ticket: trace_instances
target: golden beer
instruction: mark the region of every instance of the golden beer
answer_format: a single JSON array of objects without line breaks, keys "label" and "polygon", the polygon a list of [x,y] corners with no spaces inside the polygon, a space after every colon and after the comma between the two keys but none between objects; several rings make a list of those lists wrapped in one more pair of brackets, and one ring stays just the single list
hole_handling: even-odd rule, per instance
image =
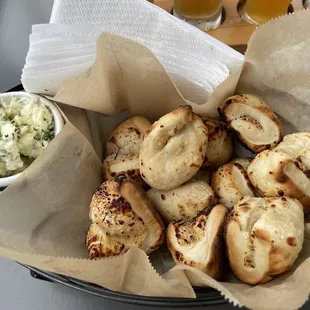
[{"label": "golden beer", "polygon": [[186,19],[195,20],[203,19],[207,19],[217,14],[221,11],[222,5],[222,1],[220,0],[175,0],[174,3],[174,9],[176,13]]},{"label": "golden beer", "polygon": [[244,10],[247,15],[256,22],[259,23],[263,23],[271,19],[287,13],[289,5],[291,1],[292,0],[247,0]]}]

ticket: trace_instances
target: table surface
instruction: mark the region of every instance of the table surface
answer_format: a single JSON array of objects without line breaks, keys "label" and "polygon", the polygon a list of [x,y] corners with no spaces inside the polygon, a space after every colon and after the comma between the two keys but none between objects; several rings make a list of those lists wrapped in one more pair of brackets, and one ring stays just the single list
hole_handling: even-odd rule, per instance
[{"label": "table surface", "polygon": [[[133,305],[128,305],[96,297],[56,284],[34,279],[30,275],[29,271],[17,263],[0,258],[0,310],[14,310],[19,309],[34,310],[45,309],[43,310],[66,309],[73,310],[102,309],[113,310],[117,309],[140,310],[155,310],[155,307],[145,307]],[[0,91],[5,91],[20,83],[20,75],[28,48],[28,37],[31,31],[31,25],[38,23],[45,23],[49,21],[53,0],[0,0],[0,7]],[[233,309],[234,307],[230,305],[216,306],[217,310],[228,309]],[[303,309],[310,308],[310,302]]]},{"label": "table surface", "polygon": [[[223,5],[225,12],[225,18],[220,27],[207,33],[228,45],[236,47],[243,52],[245,51],[245,46],[249,40],[256,28],[256,26],[250,24],[241,18],[240,17],[238,12],[237,5],[245,2],[245,0],[222,0]],[[154,3],[168,11],[171,11],[173,4],[173,0],[154,0]],[[299,11],[304,9],[303,0],[291,0],[291,3],[295,12]],[[309,0],[306,1],[310,2]]]}]

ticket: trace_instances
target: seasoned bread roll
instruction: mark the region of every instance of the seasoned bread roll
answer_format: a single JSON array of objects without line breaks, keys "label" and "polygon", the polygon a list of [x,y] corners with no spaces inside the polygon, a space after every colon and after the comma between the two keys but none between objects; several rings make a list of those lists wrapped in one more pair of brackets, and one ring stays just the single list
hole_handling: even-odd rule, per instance
[{"label": "seasoned bread roll", "polygon": [[269,107],[258,98],[252,95],[237,95],[228,98],[220,108],[220,114],[227,124],[229,128],[235,132],[242,143],[254,153],[258,153],[264,150],[273,148],[282,140],[282,133],[281,124],[279,120]]},{"label": "seasoned bread roll", "polygon": [[169,223],[176,220],[193,218],[200,211],[205,208],[210,206],[216,202],[214,192],[207,182],[202,180],[192,180],[174,189],[167,191],[162,191],[154,189],[150,189],[146,192],[148,197],[162,217],[167,223]]},{"label": "seasoned bread roll", "polygon": [[147,131],[142,142],[140,152],[140,172],[145,182],[153,188],[160,190],[169,190],[177,187],[192,178],[197,172],[201,166],[205,158],[208,138],[208,131],[201,118],[193,113],[191,106],[182,106],[177,109],[167,114],[154,123]]},{"label": "seasoned bread roll", "polygon": [[104,178],[107,180],[121,174],[125,174],[136,181],[141,185],[146,186],[140,175],[139,166],[139,153],[144,134],[151,124],[145,117],[140,116],[136,116],[126,120],[118,125],[113,131],[107,143],[107,158],[104,160],[103,165]]},{"label": "seasoned bread roll", "polygon": [[164,224],[141,187],[131,179],[127,178],[123,175],[120,175],[115,178],[104,182],[97,190],[94,194],[90,206],[90,211],[89,215],[92,223],[87,234],[86,243],[90,258],[103,257],[117,255],[124,252],[133,247],[139,247],[147,253],[150,253],[160,247],[164,240]]},{"label": "seasoned bread roll", "polygon": [[144,134],[151,125],[151,122],[146,118],[142,116],[135,116],[126,120],[115,127],[110,137],[107,142],[107,151],[106,149],[107,156],[114,154],[118,154],[119,156],[126,155],[132,156],[139,155],[140,147],[142,142]]},{"label": "seasoned bread roll", "polygon": [[203,168],[216,167],[220,166],[228,162],[231,157],[233,150],[233,145],[232,138],[227,129],[224,125],[220,124],[217,120],[210,118],[205,118],[203,123],[207,126],[209,134],[208,138],[208,142],[205,160],[202,166]]},{"label": "seasoned bread roll", "polygon": [[304,212],[309,215],[310,211],[310,181],[306,174],[306,169],[300,159],[296,159],[292,157],[285,152],[278,150],[266,150],[257,155],[250,165],[247,172],[251,182],[262,195],[267,197],[280,196],[289,196],[298,199],[302,204],[304,208]]},{"label": "seasoned bread roll", "polygon": [[251,158],[240,158],[232,161],[218,168],[211,176],[211,185],[219,199],[219,203],[223,204],[228,207],[231,207],[237,203],[241,199],[246,196],[254,197],[256,193],[254,193],[246,172],[248,167],[251,162]]},{"label": "seasoned bread roll", "polygon": [[103,167],[104,175],[105,180],[111,179],[120,174],[123,174],[130,178],[134,180],[140,185],[144,187],[146,185],[142,178],[141,179],[139,168],[139,158],[136,154],[136,156],[123,155],[125,156],[117,156],[115,159],[115,155],[111,155],[107,157],[103,163]]},{"label": "seasoned bread roll", "polygon": [[291,134],[285,136],[282,142],[274,149],[282,151],[286,153],[292,157],[300,159],[301,161],[305,166],[307,170],[310,170],[310,133],[308,132],[299,132]]},{"label": "seasoned bread roll", "polygon": [[275,277],[287,271],[292,265],[298,256],[302,248],[304,237],[304,216],[302,206],[296,199],[285,197],[279,198],[245,198],[236,205],[227,220],[225,236],[226,240],[227,254],[231,268],[235,275],[243,282],[254,285],[267,282],[271,280]]},{"label": "seasoned bread roll", "polygon": [[222,278],[224,266],[223,241],[222,236],[227,210],[223,205],[218,205],[209,210],[203,210],[194,218],[188,221],[180,221],[169,224],[167,230],[167,244],[175,262],[185,264],[198,269],[204,272],[214,279],[219,280]]},{"label": "seasoned bread roll", "polygon": [[139,170],[138,168],[139,164],[139,160],[138,156],[127,156],[119,157],[112,154],[107,157],[104,162],[104,175],[106,179],[109,179],[114,177],[119,174],[124,172],[125,171],[137,171],[139,175]]}]

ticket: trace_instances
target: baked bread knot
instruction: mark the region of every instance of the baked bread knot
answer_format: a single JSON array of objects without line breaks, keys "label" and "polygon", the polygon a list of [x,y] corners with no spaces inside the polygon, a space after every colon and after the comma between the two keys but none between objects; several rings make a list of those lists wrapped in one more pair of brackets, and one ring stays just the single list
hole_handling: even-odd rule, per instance
[{"label": "baked bread knot", "polygon": [[250,181],[261,194],[266,197],[281,196],[289,196],[298,199],[302,204],[304,208],[304,212],[309,215],[310,211],[310,180],[308,179],[307,170],[300,158],[295,158],[282,151],[274,149],[275,150],[266,150],[257,155],[249,166],[247,171]]},{"label": "baked bread knot", "polygon": [[251,184],[249,180],[246,172],[248,167],[252,160],[253,159],[247,158],[240,158],[232,161],[218,168],[211,176],[211,184],[218,198],[219,203],[223,204],[230,208],[236,204],[241,199],[246,196],[254,197],[255,195]]},{"label": "baked bread knot", "polygon": [[139,153],[144,134],[151,124],[149,120],[141,116],[136,116],[126,120],[115,127],[110,137],[107,142],[106,152],[107,156],[103,163],[103,171],[105,180],[110,179],[120,174],[124,174],[133,179],[141,185],[144,186],[146,185],[140,175],[139,166]]},{"label": "baked bread knot", "polygon": [[227,220],[225,234],[227,254],[232,272],[243,282],[254,285],[267,282],[289,270],[301,251],[304,239],[304,216],[302,206],[298,200],[287,197],[277,197],[275,198],[245,198],[235,205]]},{"label": "baked bread knot", "polygon": [[142,116],[134,116],[122,122],[115,127],[112,133],[107,142],[107,147],[106,152],[107,156],[112,154],[125,155],[131,155],[129,156],[139,155],[140,148],[144,135],[147,130],[151,125],[151,122],[146,118]]},{"label": "baked bread knot", "polygon": [[116,158],[114,154],[108,156],[103,163],[104,179],[108,180],[117,176],[118,175],[123,174],[137,182],[140,186],[146,187],[145,183],[141,177],[139,169],[139,157],[137,156],[123,155],[125,156],[116,156]]},{"label": "baked bread knot", "polygon": [[200,211],[215,204],[216,200],[214,192],[210,185],[204,180],[191,179],[191,180],[176,188],[166,191],[162,191],[155,189],[150,189],[146,192],[148,197],[162,217],[167,223],[169,223],[176,220],[193,218]]},{"label": "baked bread knot", "polygon": [[207,147],[206,156],[202,168],[211,168],[220,166],[228,162],[232,156],[233,148],[233,144],[231,135],[228,131],[227,127],[215,119],[209,118],[204,118],[203,121],[206,126],[207,126],[209,135],[208,138],[208,143]]},{"label": "baked bread knot", "polygon": [[191,106],[182,106],[177,109],[167,114],[154,123],[146,132],[141,146],[139,159],[140,171],[141,175],[145,182],[153,188],[160,190],[169,190],[175,188],[189,180],[196,174],[203,163],[206,153],[208,138],[208,130],[199,116],[193,113]]},{"label": "baked bread knot", "polygon": [[164,240],[164,223],[147,197],[145,192],[137,183],[123,175],[119,175],[113,179],[106,181],[97,189],[92,198],[89,215],[92,223],[87,234],[86,243],[90,258],[104,257],[117,255],[125,252],[129,249],[134,247],[142,249],[148,254],[160,247]]},{"label": "baked bread knot", "polygon": [[[287,135],[283,138],[283,141],[274,149],[282,151],[295,158],[299,160],[303,163],[307,170],[308,171],[310,171],[310,136],[310,132],[299,132]],[[309,173],[309,178],[310,176],[310,172]]]},{"label": "baked bread knot", "polygon": [[225,121],[229,129],[233,130],[244,145],[254,153],[258,153],[264,150],[273,148],[278,145],[282,138],[282,133],[281,124],[278,118],[270,108],[256,96],[245,94],[247,95],[236,95],[228,98],[222,105],[219,110],[220,114]]},{"label": "baked bread knot", "polygon": [[222,205],[217,205],[211,209],[203,210],[194,218],[190,220],[174,222],[169,224],[167,230],[167,244],[175,262],[185,264],[200,270],[217,280],[221,280],[224,268],[223,235],[224,224],[227,213],[227,209]]}]

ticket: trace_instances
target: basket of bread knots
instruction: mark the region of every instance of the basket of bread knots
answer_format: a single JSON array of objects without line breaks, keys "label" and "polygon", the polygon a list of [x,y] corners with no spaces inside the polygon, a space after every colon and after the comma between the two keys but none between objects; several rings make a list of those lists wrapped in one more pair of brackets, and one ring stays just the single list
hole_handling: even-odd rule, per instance
[{"label": "basket of bread knots", "polygon": [[[196,268],[217,280],[225,279],[225,261],[227,260],[234,275],[243,282],[253,285],[267,282],[288,271],[294,263],[302,249],[304,237],[304,214],[310,214],[310,182],[309,178],[310,150],[310,132],[300,132],[287,135],[283,138],[281,122],[269,107],[256,96],[246,94],[229,97],[219,108],[219,119],[203,118],[193,112],[191,106],[182,106],[168,113],[152,124],[145,117],[134,116],[116,126],[107,142],[107,156],[102,166],[106,180],[95,192],[90,207],[91,222],[86,241],[90,259],[117,255],[137,246],[148,254],[162,246],[165,240],[175,262]],[[233,135],[254,154],[255,158],[233,158]]]},{"label": "basket of bread knots", "polygon": [[[97,59],[88,71],[61,82],[55,100],[66,118],[64,127],[32,164],[0,196],[0,255],[38,269],[66,276],[68,285],[82,281],[88,292],[102,296],[102,288],[111,290],[135,303],[149,301],[157,304],[176,306],[186,304],[201,305],[202,300],[197,287],[205,292],[211,287],[232,303],[254,309],[297,309],[305,303],[309,296],[310,243],[309,228],[310,200],[309,179],[310,151],[310,95],[309,91],[310,69],[308,29],[309,10],[268,22],[259,28],[249,43],[243,67],[234,71],[205,99],[198,72],[195,86],[184,78],[177,87],[156,57],[140,43],[110,34],[102,34],[97,40]],[[197,65],[198,58],[194,58],[195,73],[205,68]]]}]

